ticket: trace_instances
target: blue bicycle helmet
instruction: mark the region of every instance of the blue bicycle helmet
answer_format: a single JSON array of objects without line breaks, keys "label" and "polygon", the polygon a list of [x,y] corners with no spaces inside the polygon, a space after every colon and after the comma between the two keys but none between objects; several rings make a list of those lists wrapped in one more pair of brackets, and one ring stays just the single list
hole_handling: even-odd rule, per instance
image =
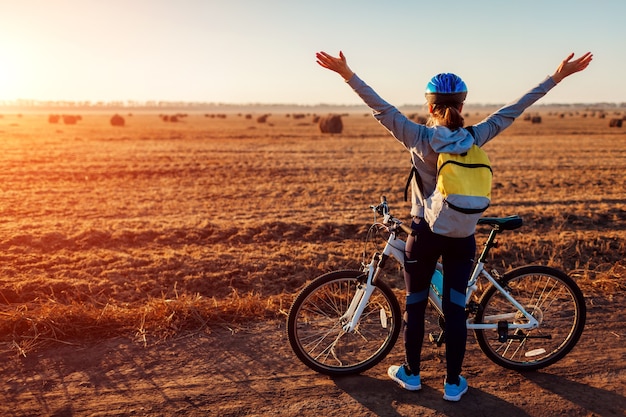
[{"label": "blue bicycle helmet", "polygon": [[457,75],[450,73],[441,73],[434,76],[429,82],[426,87],[425,95],[428,103],[431,104],[458,105],[463,103],[467,95],[467,87],[463,80]]}]

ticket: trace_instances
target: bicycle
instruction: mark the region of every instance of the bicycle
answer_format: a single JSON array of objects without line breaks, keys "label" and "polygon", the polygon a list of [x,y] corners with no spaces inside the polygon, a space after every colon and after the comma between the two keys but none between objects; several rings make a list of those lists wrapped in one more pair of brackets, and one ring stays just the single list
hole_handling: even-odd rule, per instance
[{"label": "bicycle", "polygon": [[[403,266],[405,242],[398,235],[411,233],[411,229],[391,215],[385,197],[380,204],[370,206],[374,214],[374,221],[368,232],[367,242],[371,234],[382,231],[389,234],[382,252],[375,251],[368,263],[362,262],[362,270],[338,270],[321,275],[306,285],[295,298],[288,313],[287,324],[288,339],[295,354],[308,367],[320,373],[335,376],[360,373],[371,368],[383,360],[393,347],[399,335],[402,323],[401,307],[396,295],[388,284],[381,278],[383,269],[390,257]],[[468,283],[466,295],[467,328],[473,330],[480,349],[493,362],[505,368],[520,371],[537,370],[553,364],[563,358],[577,343],[583,331],[586,318],[586,308],[583,295],[575,281],[562,271],[551,267],[536,265],[522,266],[500,275],[497,270],[487,271],[485,265],[488,254],[497,244],[496,237],[505,231],[520,228],[524,222],[519,216],[481,218],[477,224],[490,226],[491,230],[474,267]],[[441,303],[442,265],[438,264],[429,289],[429,304],[437,314],[441,333],[430,335],[430,339],[440,346],[445,342],[444,321]],[[479,281],[482,277],[488,284],[478,297]]]}]

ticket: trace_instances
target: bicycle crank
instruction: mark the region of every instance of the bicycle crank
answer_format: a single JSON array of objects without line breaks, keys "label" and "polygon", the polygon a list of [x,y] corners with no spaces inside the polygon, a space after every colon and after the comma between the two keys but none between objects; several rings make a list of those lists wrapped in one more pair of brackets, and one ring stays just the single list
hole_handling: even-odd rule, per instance
[{"label": "bicycle crank", "polygon": [[520,328],[516,330],[515,334],[508,334],[508,321],[499,321],[497,330],[498,332],[498,340],[500,343],[504,343],[509,340],[519,340],[521,341],[529,339],[552,339],[552,335],[532,335],[524,333]]}]

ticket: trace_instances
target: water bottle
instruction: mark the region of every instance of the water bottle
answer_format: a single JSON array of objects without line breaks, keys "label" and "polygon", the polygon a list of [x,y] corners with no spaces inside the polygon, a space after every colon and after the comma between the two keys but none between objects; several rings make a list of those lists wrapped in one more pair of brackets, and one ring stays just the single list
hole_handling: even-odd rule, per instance
[{"label": "water bottle", "polygon": [[437,269],[436,268],[431,279],[431,286],[440,299],[442,298],[443,292],[443,276],[441,272]]}]

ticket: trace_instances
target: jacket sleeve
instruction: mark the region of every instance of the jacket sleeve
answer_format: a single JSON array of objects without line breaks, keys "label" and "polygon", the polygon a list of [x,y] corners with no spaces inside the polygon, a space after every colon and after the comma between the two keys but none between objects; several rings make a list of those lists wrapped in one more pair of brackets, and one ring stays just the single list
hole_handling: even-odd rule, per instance
[{"label": "jacket sleeve", "polygon": [[548,93],[556,84],[552,77],[547,77],[544,81],[529,91],[517,100],[508,104],[501,108],[473,127],[475,141],[478,146],[482,146],[512,124],[525,110]]},{"label": "jacket sleeve", "polygon": [[398,109],[384,100],[368,85],[355,74],[347,82],[360,97],[368,107],[372,108],[374,117],[399,141],[408,149],[415,148],[419,149],[428,146],[428,128],[412,121],[398,110]]}]

